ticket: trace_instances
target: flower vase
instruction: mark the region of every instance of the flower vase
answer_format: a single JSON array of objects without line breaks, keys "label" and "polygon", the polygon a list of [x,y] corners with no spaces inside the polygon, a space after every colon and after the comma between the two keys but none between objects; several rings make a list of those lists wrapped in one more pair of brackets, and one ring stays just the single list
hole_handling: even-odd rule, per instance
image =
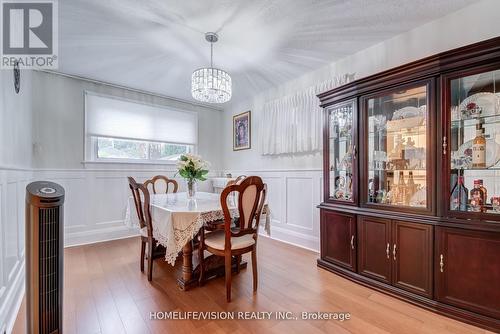
[{"label": "flower vase", "polygon": [[197,185],[196,180],[191,179],[187,179],[186,181],[187,187],[187,198],[190,199],[194,199],[196,195]]}]

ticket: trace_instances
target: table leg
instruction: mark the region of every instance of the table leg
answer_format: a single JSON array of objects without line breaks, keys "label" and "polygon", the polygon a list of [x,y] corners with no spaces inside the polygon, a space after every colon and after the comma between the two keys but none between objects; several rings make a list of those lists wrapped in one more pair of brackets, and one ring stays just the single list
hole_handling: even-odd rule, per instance
[{"label": "table leg", "polygon": [[182,250],[183,259],[182,270],[182,276],[178,280],[178,286],[183,290],[188,290],[189,286],[193,284],[193,267],[192,254],[193,256],[192,242],[188,241],[184,246]]},{"label": "table leg", "polygon": [[190,240],[183,248],[183,261],[182,272],[183,280],[186,282],[190,281],[192,277],[193,270],[192,259],[192,244]]}]

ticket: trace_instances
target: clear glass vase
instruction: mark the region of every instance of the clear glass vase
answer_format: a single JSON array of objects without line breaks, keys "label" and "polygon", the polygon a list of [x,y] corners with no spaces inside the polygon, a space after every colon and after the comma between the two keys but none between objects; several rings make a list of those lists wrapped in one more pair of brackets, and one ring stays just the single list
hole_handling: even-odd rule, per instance
[{"label": "clear glass vase", "polygon": [[192,179],[186,179],[187,198],[190,199],[194,199],[196,195],[197,188],[197,184],[196,180]]}]

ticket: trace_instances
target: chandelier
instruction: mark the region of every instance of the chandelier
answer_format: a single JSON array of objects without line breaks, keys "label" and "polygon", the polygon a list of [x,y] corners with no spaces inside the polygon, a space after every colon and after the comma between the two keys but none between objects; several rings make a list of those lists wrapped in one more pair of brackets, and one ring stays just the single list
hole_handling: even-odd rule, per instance
[{"label": "chandelier", "polygon": [[191,78],[192,84],[192,89],[191,89],[193,98],[201,102],[214,103],[223,103],[228,101],[231,99],[232,91],[232,84],[230,75],[223,70],[219,69],[213,67],[213,43],[218,42],[218,34],[211,32],[207,32],[205,35],[205,39],[210,42],[211,50],[210,67],[201,68],[194,71]]}]

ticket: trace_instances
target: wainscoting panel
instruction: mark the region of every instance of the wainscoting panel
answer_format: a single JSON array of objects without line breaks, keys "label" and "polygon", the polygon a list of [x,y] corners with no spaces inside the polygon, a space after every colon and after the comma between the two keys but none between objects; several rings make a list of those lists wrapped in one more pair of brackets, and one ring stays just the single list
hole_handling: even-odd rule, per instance
[{"label": "wainscoting panel", "polygon": [[[322,201],[322,172],[319,168],[309,170],[226,170],[223,174],[230,173],[234,176],[241,175],[258,175],[267,183],[268,189],[267,201],[271,211],[271,238],[313,250],[319,252],[319,211],[316,207]],[[260,235],[267,236],[262,227]]]},{"label": "wainscoting panel", "polygon": [[25,187],[33,178],[33,174],[31,170],[27,169],[7,167],[4,168],[0,166],[0,329],[5,328],[9,333],[13,325],[24,291],[25,262],[24,259],[25,250],[24,246],[25,242]]},{"label": "wainscoting panel", "polygon": [[[159,173],[174,178],[175,170],[171,167],[164,169],[145,169],[141,167],[134,169],[112,169],[108,167],[71,170],[35,170],[35,176],[36,180],[47,180],[59,183],[66,189],[65,216],[65,246],[96,242],[137,235],[138,231],[135,227],[131,228],[124,224],[128,199],[130,192],[128,187],[127,176],[133,176],[139,183]],[[319,211],[316,207],[321,201],[321,170],[287,170],[227,171],[236,176],[241,174],[261,176],[268,186],[268,200],[271,210],[272,222],[271,237],[280,240],[317,251],[319,250]],[[212,184],[210,180],[198,184],[198,191],[212,191]],[[185,182],[177,177],[181,192],[185,189]],[[227,172],[214,171],[211,176],[223,175]]]},{"label": "wainscoting panel", "polygon": [[313,177],[286,177],[286,221],[287,225],[292,226],[309,231],[313,231],[313,210],[310,208],[314,207],[313,200]]},{"label": "wainscoting panel", "polygon": [[[103,168],[97,168],[62,170],[57,169],[51,170],[35,170],[35,179],[40,180],[46,180],[58,183],[64,187],[66,192],[65,207],[65,246],[70,246],[96,242],[138,235],[138,228],[126,226],[124,222],[128,200],[131,195],[128,185],[127,177],[132,175],[139,183],[156,175],[161,174],[173,178],[176,171],[170,167],[163,169],[144,169],[143,165],[135,169],[112,169],[107,166]],[[212,191],[211,182],[207,181],[199,185],[199,191]],[[175,178],[178,182],[181,190],[186,188],[182,179]]]}]

